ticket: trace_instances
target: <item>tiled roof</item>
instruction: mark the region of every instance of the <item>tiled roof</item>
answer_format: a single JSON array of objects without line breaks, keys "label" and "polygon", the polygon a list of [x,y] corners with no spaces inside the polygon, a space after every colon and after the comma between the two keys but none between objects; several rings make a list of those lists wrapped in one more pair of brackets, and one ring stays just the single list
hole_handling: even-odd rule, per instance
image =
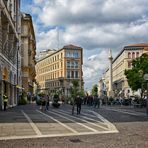
[{"label": "tiled roof", "polygon": [[67,45],[63,47],[64,49],[68,48],[73,49],[81,49],[81,47],[70,44],[68,45]]},{"label": "tiled roof", "polygon": [[141,43],[137,44],[134,44],[126,46],[124,47],[148,47],[148,43]]}]

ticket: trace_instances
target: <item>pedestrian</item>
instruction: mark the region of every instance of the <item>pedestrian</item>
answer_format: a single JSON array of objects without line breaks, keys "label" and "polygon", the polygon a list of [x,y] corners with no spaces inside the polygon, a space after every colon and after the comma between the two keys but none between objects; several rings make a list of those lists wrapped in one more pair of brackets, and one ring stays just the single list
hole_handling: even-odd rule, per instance
[{"label": "pedestrian", "polygon": [[101,105],[100,100],[101,100],[100,97],[97,96],[97,107],[100,108],[100,103]]},{"label": "pedestrian", "polygon": [[98,103],[98,98],[95,94],[93,101],[94,108],[96,108],[96,107]]},{"label": "pedestrian", "polygon": [[8,97],[5,93],[5,95],[3,95],[4,108],[4,111],[6,111],[8,99]]},{"label": "pedestrian", "polygon": [[47,110],[45,109],[46,101],[45,96],[43,96],[41,102],[42,107],[42,111]]},{"label": "pedestrian", "polygon": [[47,94],[46,99],[46,110],[49,110],[49,96]]},{"label": "pedestrian", "polygon": [[76,97],[75,99],[71,98],[71,102],[70,103],[72,106],[72,115],[74,115],[75,105],[76,101]]},{"label": "pedestrian", "polygon": [[30,105],[31,102],[31,93],[29,91],[27,95],[27,99]]},{"label": "pedestrian", "polygon": [[80,96],[78,95],[76,98],[77,111],[77,115],[80,114],[81,110],[81,108],[82,100]]}]

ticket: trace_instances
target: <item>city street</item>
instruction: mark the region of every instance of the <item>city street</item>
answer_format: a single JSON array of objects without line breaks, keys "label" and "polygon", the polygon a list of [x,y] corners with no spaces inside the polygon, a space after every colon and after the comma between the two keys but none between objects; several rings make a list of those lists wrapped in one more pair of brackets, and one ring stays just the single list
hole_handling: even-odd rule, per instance
[{"label": "city street", "polygon": [[132,108],[127,109],[123,107],[112,107],[104,106],[99,109],[95,109],[92,107],[82,106],[82,111],[80,115],[77,115],[75,110],[75,115],[71,115],[71,105],[63,105],[57,109],[50,107],[49,111],[40,111],[39,106],[36,106],[36,104],[31,104],[24,106],[18,106],[14,108],[9,109],[5,112],[0,112],[0,147],[49,147],[105,147],[122,147],[120,148],[131,147],[142,147],[144,148],[148,146],[148,118],[144,112],[137,111]]}]

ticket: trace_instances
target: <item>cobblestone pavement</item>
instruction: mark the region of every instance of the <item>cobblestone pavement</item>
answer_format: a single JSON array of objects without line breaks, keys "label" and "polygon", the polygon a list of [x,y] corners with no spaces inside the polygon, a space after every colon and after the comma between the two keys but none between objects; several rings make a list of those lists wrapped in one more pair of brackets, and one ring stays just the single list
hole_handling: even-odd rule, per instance
[{"label": "cobblestone pavement", "polygon": [[91,107],[83,106],[81,115],[71,115],[71,106],[66,105],[62,105],[59,109],[55,109],[50,107],[49,111],[40,111],[38,106],[34,104],[29,105],[16,107],[5,112],[0,112],[0,148],[11,147],[17,148],[24,147],[33,147],[37,148],[44,147],[49,147],[53,148],[60,147],[60,148],[65,147],[69,148],[73,147],[77,147],[81,148],[86,147],[99,148],[137,148],[148,148],[148,117],[144,113],[133,110],[126,110],[125,108],[111,107],[103,107],[99,109],[95,109]]}]

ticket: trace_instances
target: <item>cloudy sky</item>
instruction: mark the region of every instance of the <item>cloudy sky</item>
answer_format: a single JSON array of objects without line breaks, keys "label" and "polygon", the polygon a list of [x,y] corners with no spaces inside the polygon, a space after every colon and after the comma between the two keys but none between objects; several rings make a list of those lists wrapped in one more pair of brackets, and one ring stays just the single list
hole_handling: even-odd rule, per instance
[{"label": "cloudy sky", "polygon": [[[84,62],[83,69],[85,85],[85,88],[90,89],[92,85],[97,83],[99,79],[102,75],[104,71],[108,66],[108,50],[112,48],[113,56],[114,57],[121,51],[123,47],[129,44],[139,43],[143,43],[148,42],[148,0],[84,0],[21,0],[21,8],[23,12],[29,13],[32,15],[33,19],[36,36],[37,44],[37,50],[39,51],[44,50],[49,48],[52,49],[52,48],[56,49],[61,48],[65,45],[72,44],[83,47],[84,51]],[[58,35],[59,37],[59,45],[58,42]]]}]

